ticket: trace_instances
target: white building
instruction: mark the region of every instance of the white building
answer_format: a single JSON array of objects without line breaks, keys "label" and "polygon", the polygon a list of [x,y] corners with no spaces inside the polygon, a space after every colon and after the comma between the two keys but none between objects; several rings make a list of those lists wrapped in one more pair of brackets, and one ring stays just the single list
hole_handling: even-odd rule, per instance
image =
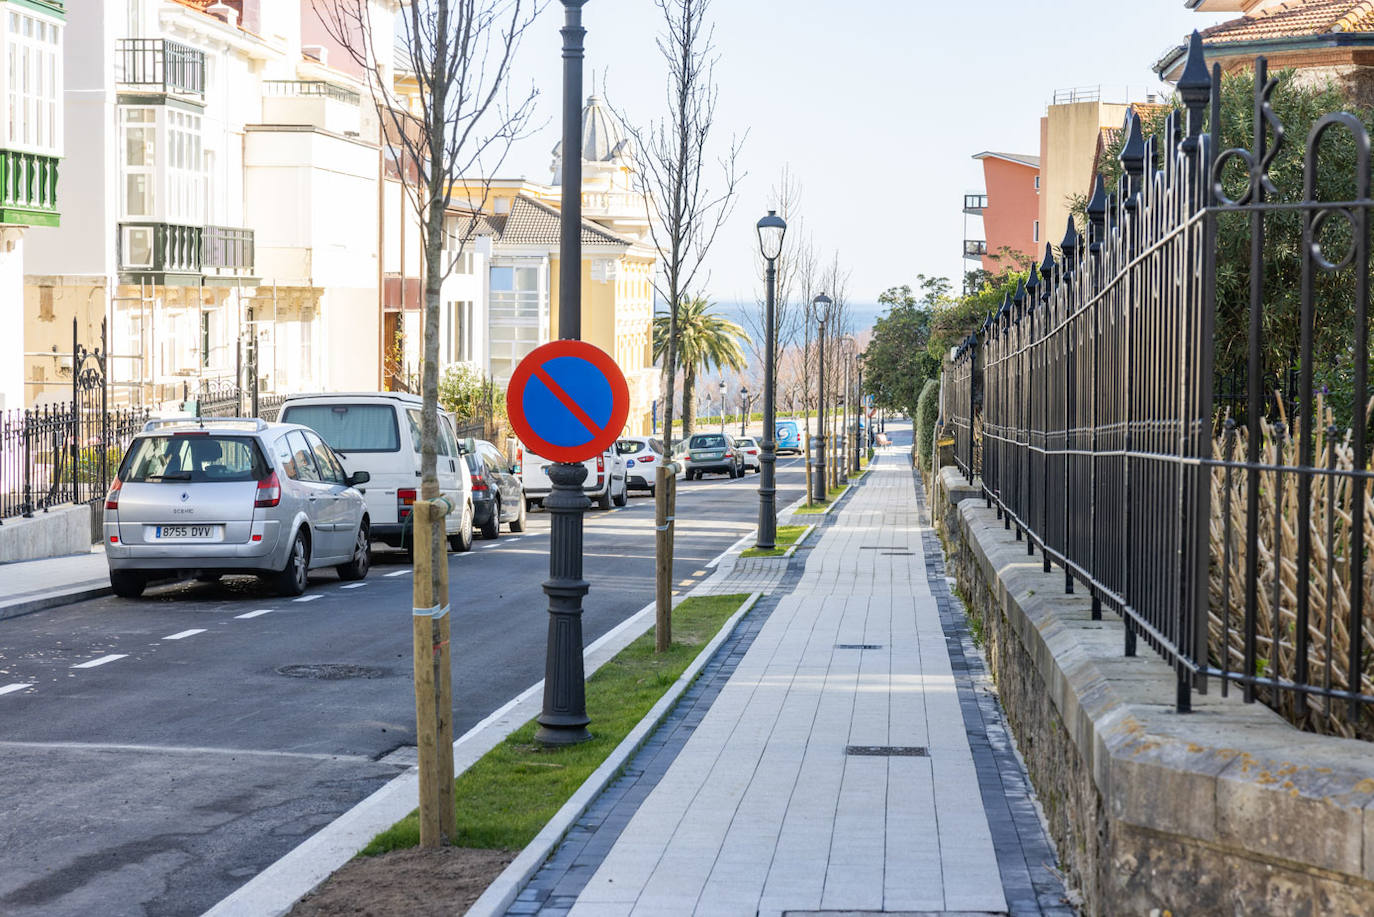
[{"label": "white building", "polygon": [[[0,0],[0,410],[24,408],[24,285],[26,236],[30,227],[55,227],[59,225],[57,182],[63,147],[62,100],[64,5],[60,0]],[[70,350],[71,328],[68,322],[66,350]],[[35,237],[48,230],[39,229]]]},{"label": "white building", "polygon": [[[28,351],[48,352],[53,332],[75,317],[90,326],[110,320],[111,377],[120,400],[159,406],[174,403],[209,380],[246,386],[255,375],[261,392],[330,387],[373,387],[380,381],[381,247],[379,214],[382,158],[359,67],[323,33],[309,0],[90,0],[68,26],[65,107],[69,139],[60,188],[65,198],[81,201],[81,215],[30,248],[25,293],[34,307],[25,331]],[[49,377],[41,355],[26,365],[31,399]],[[388,29],[397,4],[377,0],[376,14]]]}]

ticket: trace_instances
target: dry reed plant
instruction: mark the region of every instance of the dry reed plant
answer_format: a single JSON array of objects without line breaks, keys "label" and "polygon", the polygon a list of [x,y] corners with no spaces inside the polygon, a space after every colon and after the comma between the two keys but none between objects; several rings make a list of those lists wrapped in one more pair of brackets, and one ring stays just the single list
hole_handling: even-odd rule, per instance
[{"label": "dry reed plant", "polygon": [[[1260,472],[1258,541],[1252,546],[1246,543],[1248,472],[1216,466],[1212,474],[1209,651],[1213,666],[1244,672],[1247,552],[1257,551],[1256,675],[1291,684],[1297,676],[1297,651],[1299,555],[1299,430],[1287,428],[1280,422],[1262,421],[1261,464],[1285,470]],[[1332,413],[1319,398],[1316,414],[1326,422],[1314,431],[1314,450],[1311,474],[1307,684],[1374,695],[1374,480],[1366,483],[1361,513],[1365,540],[1363,575],[1362,651],[1357,683],[1349,671],[1352,570],[1351,538],[1356,522],[1351,501],[1355,458],[1348,431],[1333,436]],[[1261,687],[1256,696],[1302,729],[1374,740],[1374,714],[1364,705],[1352,720],[1348,703],[1302,692]],[[1245,462],[1247,431],[1237,425],[1232,436],[1224,433],[1215,439],[1214,457],[1223,461]]]}]

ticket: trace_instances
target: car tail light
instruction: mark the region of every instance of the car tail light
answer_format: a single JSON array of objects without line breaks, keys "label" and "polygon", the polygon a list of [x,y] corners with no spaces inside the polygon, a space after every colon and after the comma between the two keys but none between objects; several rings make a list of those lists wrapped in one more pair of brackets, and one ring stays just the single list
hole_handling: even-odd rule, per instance
[{"label": "car tail light", "polygon": [[412,507],[416,501],[417,493],[415,489],[397,489],[397,515],[398,521],[402,521],[409,517]]},{"label": "car tail light", "polygon": [[486,492],[489,488],[485,481],[479,476],[479,475],[473,474],[471,477],[472,488],[475,493],[479,491]]},{"label": "car tail light", "polygon": [[275,507],[279,504],[281,496],[281,489],[280,482],[275,471],[272,471],[267,478],[258,482],[255,497],[255,508]]},{"label": "car tail light", "polygon": [[654,456],[650,455],[643,458],[639,459],[640,462],[645,463],[650,463],[654,461]]},{"label": "car tail light", "polygon": [[105,511],[117,510],[120,493],[122,486],[122,481],[116,477],[113,481],[105,502]]}]

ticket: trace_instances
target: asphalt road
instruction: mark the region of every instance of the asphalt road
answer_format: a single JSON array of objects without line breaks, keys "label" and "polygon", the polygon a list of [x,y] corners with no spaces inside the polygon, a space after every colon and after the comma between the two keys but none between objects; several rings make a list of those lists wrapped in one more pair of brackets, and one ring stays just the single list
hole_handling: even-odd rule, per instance
[{"label": "asphalt road", "polygon": [[[198,915],[402,770],[385,756],[415,742],[411,662],[411,578],[401,554],[382,551],[362,583],[344,584],[330,571],[314,575],[306,595],[294,600],[273,596],[252,578],[230,578],[215,584],[182,583],[151,589],[141,600],[99,599],[0,622],[0,684],[31,683],[34,687],[0,695],[0,909],[6,917],[81,915]],[[547,616],[541,585],[547,575],[548,515],[532,512],[527,535],[475,542],[472,553],[450,555],[456,736],[542,677]],[[584,605],[584,638],[588,644],[653,600],[653,500],[636,495],[625,509],[587,513],[585,529],[585,575],[592,587]],[[734,481],[722,478],[680,483],[674,577],[684,590],[708,574],[707,563],[753,529],[757,511],[757,475]],[[803,471],[799,458],[778,462],[779,508],[802,496]]]}]

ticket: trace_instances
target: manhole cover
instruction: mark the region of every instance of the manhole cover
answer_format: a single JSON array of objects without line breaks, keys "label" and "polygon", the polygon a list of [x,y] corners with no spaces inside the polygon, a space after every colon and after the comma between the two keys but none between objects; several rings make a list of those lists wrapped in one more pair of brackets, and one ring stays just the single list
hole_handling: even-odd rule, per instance
[{"label": "manhole cover", "polygon": [[299,678],[310,678],[326,680],[337,680],[361,678],[379,678],[387,674],[384,670],[366,666],[347,664],[323,663],[325,664],[298,664],[282,666],[276,669],[277,673],[288,677]]},{"label": "manhole cover", "polygon": [[871,650],[882,649],[884,645],[876,644],[836,644],[835,649],[856,650]]},{"label": "manhole cover", "polygon": [[851,745],[846,747],[846,755],[853,756],[894,757],[928,757],[928,752],[925,747],[913,746],[859,746]]}]

